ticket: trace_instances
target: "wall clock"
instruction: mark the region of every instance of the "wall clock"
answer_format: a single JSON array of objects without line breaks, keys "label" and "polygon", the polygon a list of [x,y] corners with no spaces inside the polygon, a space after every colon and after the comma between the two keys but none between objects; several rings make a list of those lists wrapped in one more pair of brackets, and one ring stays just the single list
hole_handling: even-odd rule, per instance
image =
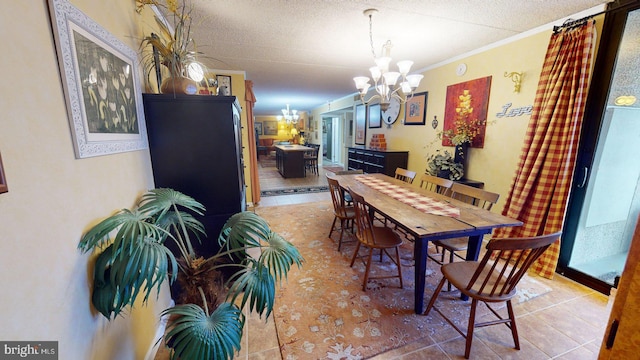
[{"label": "wall clock", "polygon": [[389,106],[387,110],[382,112],[382,121],[390,127],[398,118],[401,106],[400,105],[400,100],[394,97],[393,96],[390,100]]},{"label": "wall clock", "polygon": [[457,66],[456,70],[456,74],[459,76],[461,76],[465,74],[467,70],[467,66],[465,63],[461,63]]}]

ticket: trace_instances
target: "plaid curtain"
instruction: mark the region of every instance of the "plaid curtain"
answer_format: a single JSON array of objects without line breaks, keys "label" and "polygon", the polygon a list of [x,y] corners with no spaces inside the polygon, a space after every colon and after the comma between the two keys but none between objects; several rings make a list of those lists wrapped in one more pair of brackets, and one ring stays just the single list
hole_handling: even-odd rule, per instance
[{"label": "plaid curtain", "polygon": [[[595,40],[595,20],[589,20],[583,26],[562,31],[551,36],[536,93],[533,110],[525,137],[517,170],[503,211],[503,215],[523,221],[524,226],[497,229],[494,236],[499,238],[536,236],[556,232],[562,229],[575,163],[585,103],[591,71],[591,62]],[[543,277],[552,278],[559,258],[560,239],[540,257],[532,267],[536,271]]]}]

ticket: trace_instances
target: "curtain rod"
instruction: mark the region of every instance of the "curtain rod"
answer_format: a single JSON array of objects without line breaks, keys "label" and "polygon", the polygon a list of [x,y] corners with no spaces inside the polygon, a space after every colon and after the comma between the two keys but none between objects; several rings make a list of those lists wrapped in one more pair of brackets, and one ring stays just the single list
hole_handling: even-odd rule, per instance
[{"label": "curtain rod", "polygon": [[614,0],[615,5],[609,4],[606,9],[597,13],[593,14],[587,16],[577,20],[567,19],[562,25],[553,27],[553,33],[556,34],[563,29],[569,29],[583,24],[588,20],[594,17],[611,12],[616,11],[620,11],[621,9],[628,8],[631,4],[635,4],[635,2],[632,2],[620,4],[620,0]]},{"label": "curtain rod", "polygon": [[599,12],[582,18],[577,20],[567,19],[562,25],[553,27],[553,33],[556,34],[562,30],[565,29],[570,29],[579,26],[583,25],[586,21],[596,16],[607,13],[607,12],[611,10],[606,10]]}]

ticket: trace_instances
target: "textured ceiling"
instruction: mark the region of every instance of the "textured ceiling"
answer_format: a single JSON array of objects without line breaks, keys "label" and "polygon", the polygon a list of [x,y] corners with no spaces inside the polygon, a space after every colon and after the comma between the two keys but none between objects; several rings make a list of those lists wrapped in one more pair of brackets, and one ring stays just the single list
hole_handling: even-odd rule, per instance
[{"label": "textured ceiling", "polygon": [[387,39],[393,42],[392,61],[409,59],[414,61],[413,72],[442,62],[473,50],[548,24],[561,25],[563,18],[586,11],[592,13],[602,9],[606,0],[343,0],[192,0],[195,11],[193,37],[204,56],[199,59],[212,69],[245,71],[248,79],[254,81],[254,90],[257,100],[254,111],[255,115],[274,115],[287,104],[301,111],[310,110],[327,102],[356,93],[352,77],[368,74],[368,68],[374,64],[369,43],[369,19],[362,14],[365,9],[376,8],[378,12],[373,18],[373,39],[375,51],[379,54],[382,45]]}]

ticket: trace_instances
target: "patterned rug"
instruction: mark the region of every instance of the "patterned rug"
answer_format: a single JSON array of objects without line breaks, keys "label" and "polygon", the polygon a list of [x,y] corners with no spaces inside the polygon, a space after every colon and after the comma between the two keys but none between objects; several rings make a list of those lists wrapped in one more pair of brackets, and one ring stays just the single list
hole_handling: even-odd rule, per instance
[{"label": "patterned rug", "polygon": [[[414,268],[412,264],[412,244],[406,240],[401,249],[401,257],[404,288],[400,289],[398,279],[373,280],[369,282],[367,292],[362,291],[364,265],[358,260],[351,269],[349,263],[355,247],[355,241],[343,243],[342,251],[338,253],[336,243],[339,233],[334,233],[331,240],[327,236],[334,218],[330,201],[307,204],[259,208],[255,211],[265,218],[276,232],[295,244],[306,260],[301,269],[293,268],[283,286],[277,289],[274,316],[282,359],[364,359],[430,336],[434,342],[442,342],[460,336],[434,311],[428,316],[418,315],[413,312]],[[439,307],[461,325],[466,327],[469,303],[460,301],[458,291],[442,291],[438,301]],[[522,302],[551,291],[544,283],[545,279],[537,280],[526,276],[520,283],[517,297],[513,302]],[[438,265],[429,260],[426,275],[425,307],[441,276]],[[371,271],[372,276],[398,271],[386,255],[381,263],[376,256]],[[489,312],[484,306],[478,306],[478,319],[487,316]]]},{"label": "patterned rug", "polygon": [[301,194],[310,193],[325,192],[329,191],[328,186],[309,186],[307,187],[303,187],[282,189],[266,190],[261,191],[261,196],[263,197],[284,195]]},{"label": "patterned rug", "polygon": [[327,171],[333,172],[335,173],[337,171],[341,171],[345,170],[344,167],[340,166],[323,166],[323,169]]}]

